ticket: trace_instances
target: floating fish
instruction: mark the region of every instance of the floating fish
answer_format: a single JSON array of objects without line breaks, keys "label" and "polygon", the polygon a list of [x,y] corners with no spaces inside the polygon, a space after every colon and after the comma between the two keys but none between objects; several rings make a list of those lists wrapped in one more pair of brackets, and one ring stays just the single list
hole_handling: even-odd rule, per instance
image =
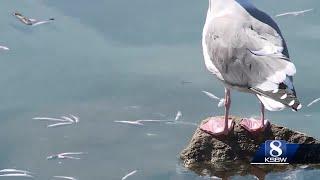
[{"label": "floating fish", "polygon": [[82,152],[64,152],[66,153],[61,153],[48,156],[47,159],[47,160],[60,159],[70,159],[79,160],[82,158],[76,157],[71,156],[74,155],[81,155],[86,153]]},{"label": "floating fish", "polygon": [[18,173],[29,174],[33,174],[30,172],[25,170],[11,169],[2,169],[1,171],[0,169],[0,173]]},{"label": "floating fish", "polygon": [[307,105],[307,107],[309,107],[316,103],[320,101],[320,98],[318,98],[314,100]]},{"label": "floating fish", "polygon": [[56,121],[60,123],[51,124],[47,126],[49,128],[63,126],[69,125],[80,122],[78,117],[71,114],[70,113],[70,117],[65,116],[61,116],[61,118],[57,118],[43,117],[36,117],[32,119],[37,120],[41,120],[52,121]]},{"label": "floating fish", "polygon": [[307,12],[313,11],[313,9],[305,9],[307,10],[298,11],[294,11],[282,13],[275,16],[276,17],[286,16],[290,15],[297,16],[303,14]]},{"label": "floating fish", "polygon": [[63,122],[65,123],[61,123],[51,124],[46,127],[49,128],[64,126],[71,125],[74,123],[72,122]]},{"label": "floating fish", "polygon": [[54,121],[68,122],[68,120],[56,118],[44,117],[36,117],[31,119],[37,120],[41,120]]},{"label": "floating fish", "polygon": [[10,50],[8,47],[4,46],[0,46],[0,50],[6,50],[6,51]]},{"label": "floating fish", "polygon": [[223,98],[221,99],[220,100],[218,104],[218,107],[223,107],[225,103],[225,99]]},{"label": "floating fish", "polygon": [[220,98],[211,93],[206,91],[201,91],[211,98],[217,100],[219,100],[218,107],[223,107],[224,103],[225,103],[225,99],[224,98]]},{"label": "floating fish", "polygon": [[157,136],[157,134],[151,133],[146,133],[147,136]]},{"label": "floating fish", "polygon": [[143,120],[129,121],[117,121],[119,120],[113,122],[126,124],[137,125],[142,126],[144,125],[143,122],[172,122],[172,120]]},{"label": "floating fish", "polygon": [[1,174],[0,177],[21,177],[34,178],[34,176],[24,173],[9,173],[7,174]]},{"label": "floating fish", "polygon": [[54,176],[52,177],[62,179],[73,180],[78,180],[76,178],[67,176]]},{"label": "floating fish", "polygon": [[211,93],[206,91],[201,91],[209,97],[213,99],[220,100],[220,98]]},{"label": "floating fish", "polygon": [[181,118],[182,114],[181,111],[178,111],[175,118],[175,121],[177,121]]},{"label": "floating fish", "polygon": [[137,171],[138,170],[135,170],[129,173],[123,177],[122,178],[121,180],[125,180],[126,179],[130,176],[134,175]]}]

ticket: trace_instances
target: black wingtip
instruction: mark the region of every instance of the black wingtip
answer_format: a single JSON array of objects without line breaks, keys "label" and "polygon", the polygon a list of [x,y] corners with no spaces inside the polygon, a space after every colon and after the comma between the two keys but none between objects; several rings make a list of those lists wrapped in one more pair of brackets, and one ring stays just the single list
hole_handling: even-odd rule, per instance
[{"label": "black wingtip", "polygon": [[302,108],[302,104],[299,101],[295,94],[291,92],[286,91],[286,89],[279,89],[272,91],[264,91],[260,89],[256,88],[249,88],[252,90],[256,93],[270,98],[283,104],[287,106],[288,107],[292,108],[293,111],[297,111],[301,109]]},{"label": "black wingtip", "polygon": [[291,108],[296,112],[302,108],[302,104],[300,103],[298,103],[291,106]]}]

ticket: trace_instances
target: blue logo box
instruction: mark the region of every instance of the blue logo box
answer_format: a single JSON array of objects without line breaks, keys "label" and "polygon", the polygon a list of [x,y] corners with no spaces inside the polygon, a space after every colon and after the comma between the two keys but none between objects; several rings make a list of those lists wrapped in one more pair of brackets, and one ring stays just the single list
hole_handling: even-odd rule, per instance
[{"label": "blue logo box", "polygon": [[268,140],[263,143],[260,146],[252,160],[250,164],[320,164],[320,144],[316,142],[312,144],[300,144],[288,143],[283,140]]},{"label": "blue logo box", "polygon": [[275,157],[273,158],[280,157],[286,157],[287,155],[287,145],[286,141],[282,140],[267,140],[265,143],[265,157]]}]

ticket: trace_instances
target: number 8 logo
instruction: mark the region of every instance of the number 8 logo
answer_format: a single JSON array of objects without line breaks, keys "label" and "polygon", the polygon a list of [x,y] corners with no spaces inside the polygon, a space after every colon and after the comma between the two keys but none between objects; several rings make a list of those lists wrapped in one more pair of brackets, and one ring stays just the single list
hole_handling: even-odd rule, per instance
[{"label": "number 8 logo", "polygon": [[281,148],[279,148],[283,145],[282,144],[280,141],[276,140],[275,140],[271,142],[270,145],[271,151],[270,149],[269,154],[273,157],[277,157],[281,156],[283,152]]}]

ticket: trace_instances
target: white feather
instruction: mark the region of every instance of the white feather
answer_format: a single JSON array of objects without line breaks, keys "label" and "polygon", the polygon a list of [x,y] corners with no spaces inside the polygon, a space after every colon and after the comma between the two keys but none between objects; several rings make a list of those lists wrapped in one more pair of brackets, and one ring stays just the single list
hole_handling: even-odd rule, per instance
[{"label": "white feather", "polygon": [[266,81],[262,83],[257,85],[256,88],[258,88],[264,91],[272,91],[276,89],[278,89],[278,87],[279,85],[270,81]]}]

